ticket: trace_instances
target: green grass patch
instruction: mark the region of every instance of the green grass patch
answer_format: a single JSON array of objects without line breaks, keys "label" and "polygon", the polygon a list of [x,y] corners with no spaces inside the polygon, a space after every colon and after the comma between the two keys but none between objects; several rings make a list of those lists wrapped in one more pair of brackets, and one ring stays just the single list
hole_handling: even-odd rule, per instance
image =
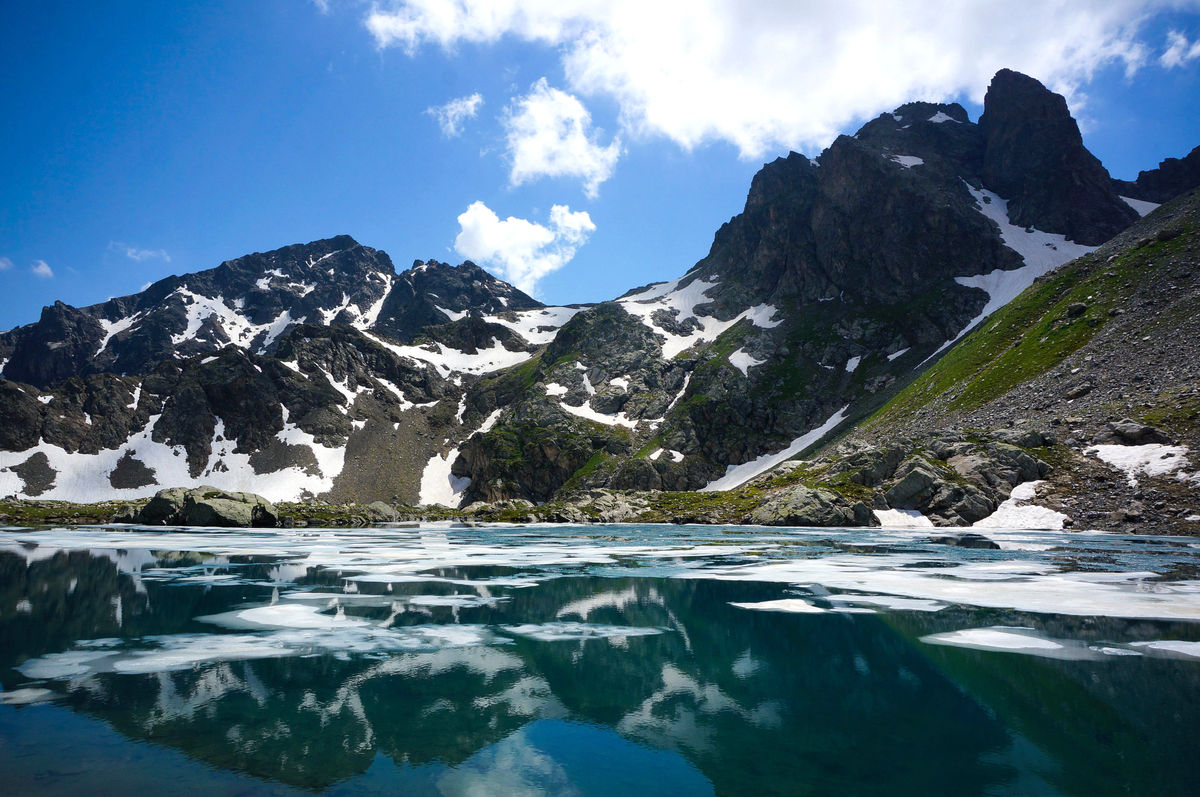
[{"label": "green grass patch", "polygon": [[[1164,242],[1156,242],[1124,253],[1112,262],[1102,262],[1091,254],[1073,262],[1034,285],[988,319],[873,416],[866,424],[872,426],[905,416],[939,398],[946,397],[948,410],[971,410],[1001,396],[1019,384],[1046,373],[1084,345],[1110,320],[1109,310],[1118,306],[1132,291],[1141,271],[1185,244],[1186,235]],[[1080,316],[1069,317],[1068,308],[1077,302],[1088,307]]]}]

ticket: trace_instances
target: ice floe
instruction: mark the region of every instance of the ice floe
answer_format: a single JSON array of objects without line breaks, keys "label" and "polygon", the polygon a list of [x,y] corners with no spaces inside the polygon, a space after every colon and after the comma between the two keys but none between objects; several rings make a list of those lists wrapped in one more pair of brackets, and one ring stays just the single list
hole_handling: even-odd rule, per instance
[{"label": "ice floe", "polygon": [[921,641],[928,644],[958,647],[985,651],[1015,653],[1062,660],[1098,660],[1109,654],[1090,647],[1082,641],[1051,639],[1030,628],[997,626],[984,628],[975,628],[929,635],[921,637]]},{"label": "ice floe", "polygon": [[86,648],[51,654],[28,660],[16,669],[30,679],[71,679],[99,673],[139,674],[183,670],[216,662],[300,656],[316,653],[331,653],[336,655],[432,651],[444,649],[504,644],[508,641],[483,626],[453,624],[388,627],[362,623],[319,628],[305,627],[255,633],[181,634],[140,637],[119,645],[99,649]]},{"label": "ice floe", "polygon": [[601,638],[646,636],[660,634],[664,629],[652,627],[618,626],[565,621],[533,624],[506,625],[500,628],[505,632],[512,635],[540,641],[576,641]]},{"label": "ice floe", "polygon": [[61,696],[51,690],[38,687],[26,687],[0,692],[0,705],[8,705],[12,706],[27,705],[52,700]]}]

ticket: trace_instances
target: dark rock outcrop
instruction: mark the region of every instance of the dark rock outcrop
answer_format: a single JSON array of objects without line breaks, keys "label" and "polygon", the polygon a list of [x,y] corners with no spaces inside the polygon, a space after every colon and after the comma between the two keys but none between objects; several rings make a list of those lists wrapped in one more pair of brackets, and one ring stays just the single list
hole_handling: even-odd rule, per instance
[{"label": "dark rock outcrop", "polygon": [[1165,158],[1156,169],[1140,171],[1135,181],[1114,180],[1115,189],[1120,195],[1136,199],[1162,204],[1200,186],[1200,145],[1182,158]]},{"label": "dark rock outcrop", "polygon": [[985,97],[985,110],[978,123],[985,142],[982,170],[984,185],[1009,201],[1009,215],[1013,223],[1060,233],[1081,244],[1099,245],[1137,220],[1137,213],[1115,195],[1109,173],[1083,145],[1081,134],[1062,96],[1049,91],[1036,79],[1005,69],[995,75]]},{"label": "dark rock outcrop", "polygon": [[280,521],[274,505],[259,495],[243,492],[229,492],[206,486],[191,489],[171,488],[160,490],[141,510],[114,518],[114,522],[124,522],[148,525],[208,526],[229,527],[276,527]]}]

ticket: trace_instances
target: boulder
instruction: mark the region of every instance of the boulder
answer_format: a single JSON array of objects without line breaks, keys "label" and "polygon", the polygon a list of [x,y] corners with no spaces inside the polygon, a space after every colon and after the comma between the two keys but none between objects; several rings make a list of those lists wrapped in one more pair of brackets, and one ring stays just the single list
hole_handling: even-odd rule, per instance
[{"label": "boulder", "polygon": [[797,486],[776,493],[751,512],[746,519],[749,523],[774,526],[837,527],[854,527],[879,525],[870,508],[861,502],[853,503],[831,491],[825,489]]},{"label": "boulder", "polygon": [[1154,427],[1128,419],[1124,419],[1117,422],[1110,422],[1107,427],[1095,436],[1093,442],[1099,444],[1142,445],[1147,444],[1169,444],[1173,441],[1166,433]]},{"label": "boulder", "polygon": [[279,525],[279,518],[274,506],[262,496],[245,492],[228,492],[209,486],[202,486],[197,488],[169,488],[159,491],[143,509],[134,515],[132,522],[151,525],[213,526],[226,527],[275,527]]},{"label": "boulder", "polygon": [[375,501],[363,508],[364,513],[369,521],[378,523],[389,522],[395,522],[399,520],[399,514],[393,507],[382,501]]},{"label": "boulder", "polygon": [[896,471],[897,481],[884,493],[890,508],[918,509],[933,495],[936,486],[941,480],[933,466],[921,456],[913,456],[903,462]]}]

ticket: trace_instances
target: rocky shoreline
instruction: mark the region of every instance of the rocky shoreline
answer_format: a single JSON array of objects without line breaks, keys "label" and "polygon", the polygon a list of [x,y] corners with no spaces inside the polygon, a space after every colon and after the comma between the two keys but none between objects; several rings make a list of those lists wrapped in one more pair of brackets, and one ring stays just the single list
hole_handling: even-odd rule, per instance
[{"label": "rocky shoreline", "polygon": [[[520,499],[473,503],[461,509],[393,503],[272,503],[252,493],[227,492],[211,487],[164,489],[144,501],[88,504],[8,498],[0,502],[0,523],[22,526],[128,523],[137,525],[330,528],[441,521],[469,523],[671,523],[813,527],[924,526],[931,528],[1064,528],[1200,536],[1200,505],[1193,507],[1197,480],[1184,448],[1156,427],[1127,420],[1107,424],[1086,449],[1078,440],[1060,441],[1053,432],[1029,428],[958,432],[948,430],[878,446],[852,439],[809,461],[789,460],[733,490],[704,492],[586,489],[540,504]],[[1159,451],[1178,454],[1171,462],[1138,469],[1126,463]]]}]

